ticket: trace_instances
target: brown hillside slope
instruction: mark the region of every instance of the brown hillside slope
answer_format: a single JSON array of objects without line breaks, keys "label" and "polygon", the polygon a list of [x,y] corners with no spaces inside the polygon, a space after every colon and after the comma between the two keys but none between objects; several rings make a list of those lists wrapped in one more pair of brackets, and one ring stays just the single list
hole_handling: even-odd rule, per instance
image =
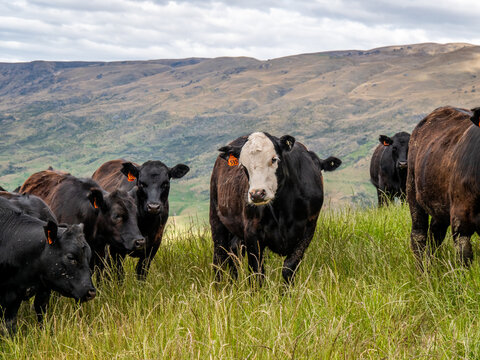
[{"label": "brown hillside slope", "polygon": [[185,162],[192,167],[191,182],[205,197],[209,173],[219,145],[238,136],[252,131],[263,130],[279,135],[289,132],[323,157],[334,155],[346,160],[343,169],[327,176],[327,190],[334,200],[356,200],[373,199],[373,188],[369,185],[367,168],[369,157],[380,133],[392,134],[400,130],[411,131],[420,118],[437,107],[448,104],[468,108],[480,105],[477,89],[480,85],[480,47],[467,44],[417,44],[382,48],[365,51],[340,51],[299,55],[265,61],[242,57],[232,58],[166,60],[101,63],[70,62],[37,62],[17,64],[0,64],[0,183],[11,187],[21,182],[26,175],[49,165],[80,175],[89,173],[106,160],[120,156],[141,162],[149,158],[159,158],[170,164]]}]

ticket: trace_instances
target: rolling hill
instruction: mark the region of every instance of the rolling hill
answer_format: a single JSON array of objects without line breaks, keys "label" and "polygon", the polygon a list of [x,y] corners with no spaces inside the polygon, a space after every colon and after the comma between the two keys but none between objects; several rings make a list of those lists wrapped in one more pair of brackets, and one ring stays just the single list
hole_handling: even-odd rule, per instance
[{"label": "rolling hill", "polygon": [[208,180],[218,147],[241,135],[254,131],[267,131],[275,135],[291,134],[324,158],[333,154],[345,161],[340,170],[325,175],[327,199],[333,205],[346,202],[362,203],[373,201],[373,188],[369,183],[368,169],[369,159],[380,133],[391,135],[400,130],[411,131],[420,119],[438,106],[449,105],[470,108],[480,105],[477,90],[480,86],[480,47],[462,43],[444,44],[429,43],[387,47],[364,51],[354,50],[305,54],[263,61],[250,58],[199,58],[164,60],[112,62],[60,62],[0,63],[0,185],[13,190],[30,174],[50,166],[87,177],[100,165],[109,159],[122,157],[141,162],[151,159],[160,159],[170,166],[180,162],[188,164],[192,169],[187,178],[172,188],[172,212],[178,214],[204,213],[208,207]]}]

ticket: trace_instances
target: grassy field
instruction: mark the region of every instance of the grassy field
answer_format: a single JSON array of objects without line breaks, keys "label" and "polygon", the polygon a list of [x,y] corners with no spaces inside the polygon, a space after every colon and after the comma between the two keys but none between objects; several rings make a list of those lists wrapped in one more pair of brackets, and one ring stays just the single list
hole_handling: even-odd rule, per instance
[{"label": "grassy field", "polygon": [[[31,303],[24,303],[19,314],[19,332],[13,337],[0,339],[0,355],[6,359],[302,359],[346,358],[399,359],[476,359],[480,357],[479,295],[480,289],[480,268],[477,261],[467,270],[456,263],[451,237],[447,239],[438,252],[429,272],[423,274],[416,270],[409,246],[410,217],[406,206],[397,205],[387,209],[349,209],[324,211],[320,219],[316,234],[297,275],[296,284],[289,289],[284,286],[281,277],[282,259],[270,252],[266,259],[266,278],[262,288],[251,286],[245,260],[241,265],[239,278],[235,283],[227,279],[215,284],[211,266],[212,244],[208,228],[195,224],[187,231],[178,232],[170,226],[146,283],[135,281],[132,258],[126,261],[127,277],[123,284],[105,281],[98,284],[97,299],[79,306],[67,298],[54,298],[43,329],[36,324]],[[475,253],[480,252],[475,241]]]}]

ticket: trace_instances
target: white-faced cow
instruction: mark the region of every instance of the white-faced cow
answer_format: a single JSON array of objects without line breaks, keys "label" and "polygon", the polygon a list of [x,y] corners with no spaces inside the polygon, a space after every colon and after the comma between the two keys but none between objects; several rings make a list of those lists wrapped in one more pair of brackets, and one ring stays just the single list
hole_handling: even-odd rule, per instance
[{"label": "white-faced cow", "polygon": [[263,132],[257,132],[242,137],[221,148],[212,173],[210,187],[210,222],[214,247],[213,263],[217,268],[217,279],[220,275],[219,268],[228,264],[235,277],[236,271],[232,253],[238,255],[239,244],[246,246],[249,267],[257,274],[263,273],[263,255],[266,247],[285,258],[282,274],[287,283],[292,282],[294,274],[314,234],[318,216],[324,200],[322,170],[331,171],[337,168],[342,162],[333,156],[323,161],[288,134],[279,138]]},{"label": "white-faced cow", "polygon": [[444,240],[449,224],[459,257],[467,265],[474,259],[470,239],[474,232],[480,233],[480,155],[478,151],[480,144],[480,130],[479,126],[480,108],[476,108],[471,111],[446,106],[437,109],[421,120],[412,133],[408,159],[407,196],[412,220],[411,247],[420,267],[428,245],[427,239],[430,238],[431,247],[428,253],[433,252]]},{"label": "white-faced cow", "polygon": [[111,253],[114,264],[117,268],[120,276],[124,273],[120,260],[128,254],[139,259],[136,268],[138,279],[145,279],[152,261],[161,243],[163,234],[169,213],[169,205],[168,198],[171,179],[179,179],[189,172],[189,166],[180,163],[170,168],[160,161],[148,161],[140,165],[120,159],[106,162],[97,169],[92,176],[104,189],[111,191],[119,190],[127,191],[137,204],[137,217],[140,230],[146,241],[146,248],[129,253],[115,248]]},{"label": "white-faced cow", "polygon": [[379,139],[380,143],[376,148],[372,157],[370,167],[370,173],[371,183],[376,187],[379,206],[387,205],[389,202],[393,202],[395,197],[405,200],[406,192],[407,162],[408,148],[410,134],[406,132],[398,132],[391,138],[385,135],[380,135]]}]

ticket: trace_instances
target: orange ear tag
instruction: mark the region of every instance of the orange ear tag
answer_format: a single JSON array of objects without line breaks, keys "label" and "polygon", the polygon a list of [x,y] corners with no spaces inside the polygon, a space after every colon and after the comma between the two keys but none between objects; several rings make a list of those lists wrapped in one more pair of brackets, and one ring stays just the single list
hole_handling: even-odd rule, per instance
[{"label": "orange ear tag", "polygon": [[135,176],[134,176],[129,172],[127,176],[128,181],[131,182],[137,179],[136,178]]},{"label": "orange ear tag", "polygon": [[47,233],[47,241],[50,246],[53,242],[52,238],[51,237],[51,230],[48,230]]},{"label": "orange ear tag", "polygon": [[383,143],[384,146],[389,146],[389,145],[385,140]]},{"label": "orange ear tag", "polygon": [[94,203],[93,204],[95,209],[98,209],[98,206],[96,202],[96,199],[94,199]]},{"label": "orange ear tag", "polygon": [[230,155],[230,156],[228,160],[228,165],[231,166],[238,166],[239,162],[238,163],[238,158],[237,158],[231,154]]}]

